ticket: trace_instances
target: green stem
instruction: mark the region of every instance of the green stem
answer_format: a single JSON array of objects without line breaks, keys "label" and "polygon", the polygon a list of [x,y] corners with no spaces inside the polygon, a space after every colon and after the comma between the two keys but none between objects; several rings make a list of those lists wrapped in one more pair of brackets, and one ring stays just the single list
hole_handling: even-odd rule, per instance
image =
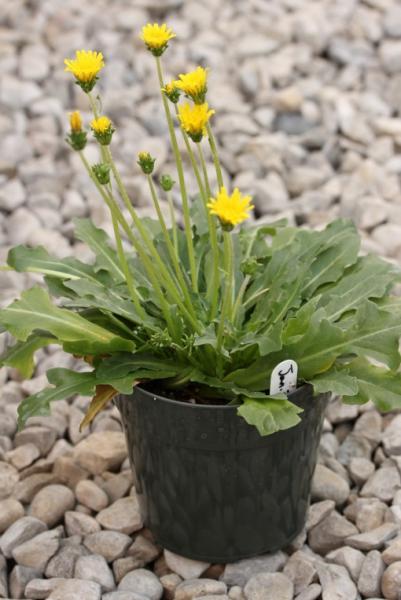
[{"label": "green stem", "polygon": [[215,140],[210,124],[208,122],[207,127],[208,138],[211,151],[216,172],[217,180],[219,189],[224,186],[221,168]]},{"label": "green stem", "polygon": [[225,270],[226,276],[223,301],[217,335],[217,354],[221,350],[224,338],[225,324],[227,318],[230,322],[232,318],[231,311],[232,303],[233,281],[234,277],[233,268],[233,247],[231,233],[224,231],[223,235],[224,239]]},{"label": "green stem", "polygon": [[[176,302],[182,309],[183,303],[179,292],[177,289],[169,271],[164,264],[147,231],[137,214],[132,205],[112,156],[109,148],[107,148],[108,160],[119,190],[119,191],[124,203],[130,214],[134,224],[137,229],[160,270],[163,279],[163,283],[167,291],[175,303]],[[191,303],[187,308],[186,312],[190,311],[193,322],[195,319],[195,312]]]},{"label": "green stem", "polygon": [[93,173],[89,164],[84,156],[83,152],[79,152],[80,157],[89,175],[109,209],[111,213],[121,225],[127,236],[140,257],[143,263],[156,294],[159,300],[162,311],[169,330],[172,336],[175,337],[176,331],[165,296],[159,284],[157,275],[154,269],[153,264],[132,232],[127,222],[114,199],[110,198],[99,183]]},{"label": "green stem", "polygon": [[129,291],[137,312],[142,319],[146,319],[146,313],[141,304],[136,290],[134,284],[133,279],[124,251],[121,237],[119,229],[119,225],[116,217],[114,213],[111,213],[112,222],[116,244],[117,251],[122,270],[123,270],[128,288]]},{"label": "green stem", "polygon": [[251,279],[250,275],[246,275],[243,281],[239,290],[238,295],[234,304],[233,310],[232,313],[232,317],[233,321],[235,321],[237,313],[243,299],[244,294]]},{"label": "green stem", "polygon": [[96,102],[91,93],[92,92],[88,92],[87,94],[91,107],[93,113],[95,118],[97,119],[99,117],[99,113],[96,104]]},{"label": "green stem", "polygon": [[187,248],[191,275],[192,287],[194,292],[198,292],[198,286],[196,274],[196,265],[191,226],[189,206],[182,161],[175,132],[174,125],[169,106],[168,101],[162,90],[164,87],[164,82],[160,57],[156,57],[157,70],[162,99],[168,125],[173,152],[176,164],[183,206],[183,213],[185,234],[187,243]]},{"label": "green stem", "polygon": [[171,221],[172,231],[173,242],[175,253],[177,257],[179,256],[178,239],[177,222],[176,222],[174,206],[172,194],[171,190],[166,193],[167,195],[167,199],[169,207]]},{"label": "green stem", "polygon": [[204,156],[203,150],[201,145],[201,141],[197,144],[198,150],[198,152],[204,178],[206,191],[208,199],[212,196],[211,191],[210,183],[207,170],[206,162]]},{"label": "green stem", "polygon": [[[251,275],[246,275],[242,283],[236,300],[233,309],[232,317],[234,322],[238,311],[248,285],[251,280]],[[257,229],[251,238],[246,251],[244,258],[247,259],[250,257],[255,240],[257,236]]]},{"label": "green stem", "polygon": [[203,195],[203,200],[207,217],[212,251],[213,269],[212,277],[208,284],[207,296],[211,304],[210,313],[210,320],[213,321],[216,317],[218,305],[219,287],[219,261],[220,263],[216,223],[214,218],[210,213],[207,204],[211,196],[209,181],[206,164],[201,145],[201,143],[197,143],[199,158],[203,173],[205,182],[206,194]]},{"label": "green stem", "polygon": [[157,214],[170,258],[172,262],[176,275],[178,281],[181,287],[187,305],[192,306],[191,299],[188,291],[187,284],[184,277],[172,242],[161,210],[159,201],[151,175],[149,174],[147,177],[152,198]]}]

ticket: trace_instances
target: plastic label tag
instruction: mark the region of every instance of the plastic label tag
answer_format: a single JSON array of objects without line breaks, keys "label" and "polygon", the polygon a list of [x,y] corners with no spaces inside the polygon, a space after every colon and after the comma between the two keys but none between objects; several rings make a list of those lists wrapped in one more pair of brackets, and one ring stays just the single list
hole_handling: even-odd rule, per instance
[{"label": "plastic label tag", "polygon": [[281,362],[275,367],[272,373],[270,381],[270,395],[274,395],[280,393],[288,394],[296,390],[297,384],[298,364],[293,360],[288,359]]}]

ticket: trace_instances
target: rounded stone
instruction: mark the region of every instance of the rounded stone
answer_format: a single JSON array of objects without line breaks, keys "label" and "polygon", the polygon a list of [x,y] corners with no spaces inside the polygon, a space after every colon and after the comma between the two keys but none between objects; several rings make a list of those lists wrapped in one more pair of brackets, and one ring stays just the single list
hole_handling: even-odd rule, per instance
[{"label": "rounded stone", "polygon": [[21,503],[17,500],[11,497],[0,501],[0,534],[7,530],[9,526],[13,524],[16,521],[24,516],[24,509]]},{"label": "rounded stone", "polygon": [[244,589],[247,600],[279,600],[292,600],[294,593],[294,586],[292,581],[287,577],[281,573],[261,573],[254,576],[249,580]]},{"label": "rounded stone", "polygon": [[109,503],[108,497],[105,491],[101,489],[98,485],[91,480],[81,480],[77,485],[75,489],[75,493],[78,501],[83,505],[97,512],[101,511],[107,507]]},{"label": "rounded stone", "polygon": [[381,585],[382,593],[386,600],[399,600],[399,593],[401,589],[401,561],[398,561],[391,564],[385,571],[382,578]]},{"label": "rounded stone", "polygon": [[0,500],[8,497],[12,494],[15,487],[19,479],[18,471],[10,464],[4,462],[0,462]]},{"label": "rounded stone", "polygon": [[312,483],[312,497],[316,500],[333,500],[337,506],[344,504],[347,499],[350,492],[350,488],[348,484],[341,476],[324,466],[325,465],[318,464],[315,471]]},{"label": "rounded stone", "polygon": [[46,523],[50,528],[62,521],[65,512],[73,509],[75,504],[75,498],[73,493],[67,486],[55,484],[43,488],[35,495],[30,508],[30,514]]},{"label": "rounded stone", "polygon": [[137,569],[127,574],[121,581],[118,587],[118,591],[128,591],[135,590],[136,593],[142,594],[150,600],[160,600],[163,594],[163,587],[159,580],[154,573],[144,569]]},{"label": "rounded stone", "polygon": [[105,529],[117,531],[121,533],[130,534],[141,529],[143,525],[138,502],[136,496],[130,496],[128,497],[119,499],[110,506],[101,511],[97,516],[96,519],[101,526]]}]

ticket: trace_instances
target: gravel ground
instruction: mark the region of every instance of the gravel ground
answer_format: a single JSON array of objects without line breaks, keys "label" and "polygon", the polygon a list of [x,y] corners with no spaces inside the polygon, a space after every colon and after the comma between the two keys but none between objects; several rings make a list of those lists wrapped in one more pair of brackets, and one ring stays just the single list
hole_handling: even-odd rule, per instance
[{"label": "gravel ground", "polygon": [[[138,150],[149,150],[157,156],[159,172],[173,172],[152,60],[136,36],[146,21],[165,20],[177,33],[164,62],[170,76],[201,64],[211,66],[209,100],[217,112],[214,121],[227,179],[253,195],[258,217],[269,219],[284,216],[296,223],[320,226],[336,216],[352,217],[362,232],[364,250],[375,251],[396,261],[401,259],[401,113],[401,4],[396,0],[118,0],[15,0],[2,2],[0,14],[0,263],[12,244],[43,244],[56,255],[85,255],[85,249],[73,239],[72,218],[88,216],[109,231],[108,217],[77,160],[63,140],[68,111],[79,108],[89,120],[84,97],[63,70],[63,59],[81,48],[102,50],[107,60],[101,83],[104,110],[117,126],[113,147],[138,211],[150,213],[145,182],[134,164]],[[81,398],[55,404],[52,417],[31,419],[27,429],[16,434],[16,409],[20,398],[41,388],[49,366],[71,366],[71,359],[56,349],[39,353],[35,379],[24,383],[13,370],[0,369],[0,598],[67,600],[160,600],[210,599],[215,600],[354,600],[364,598],[399,600],[401,591],[401,415],[382,416],[371,406],[343,407],[336,401],[329,407],[313,487],[313,500],[304,534],[286,551],[227,566],[196,563],[157,548],[141,521],[117,411],[113,407],[96,418],[90,430],[80,434],[78,426],[89,400]],[[6,304],[36,278],[0,272],[1,304]],[[96,161],[96,146],[88,146],[88,156]]]}]

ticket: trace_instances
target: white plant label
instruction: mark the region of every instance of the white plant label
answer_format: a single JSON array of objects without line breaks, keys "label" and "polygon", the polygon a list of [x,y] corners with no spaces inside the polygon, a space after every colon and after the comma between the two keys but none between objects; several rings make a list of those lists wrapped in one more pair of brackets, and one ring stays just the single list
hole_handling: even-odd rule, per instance
[{"label": "white plant label", "polygon": [[281,362],[275,367],[272,373],[270,381],[270,395],[274,395],[280,393],[288,394],[296,390],[297,382],[298,366],[295,361],[289,359]]}]

